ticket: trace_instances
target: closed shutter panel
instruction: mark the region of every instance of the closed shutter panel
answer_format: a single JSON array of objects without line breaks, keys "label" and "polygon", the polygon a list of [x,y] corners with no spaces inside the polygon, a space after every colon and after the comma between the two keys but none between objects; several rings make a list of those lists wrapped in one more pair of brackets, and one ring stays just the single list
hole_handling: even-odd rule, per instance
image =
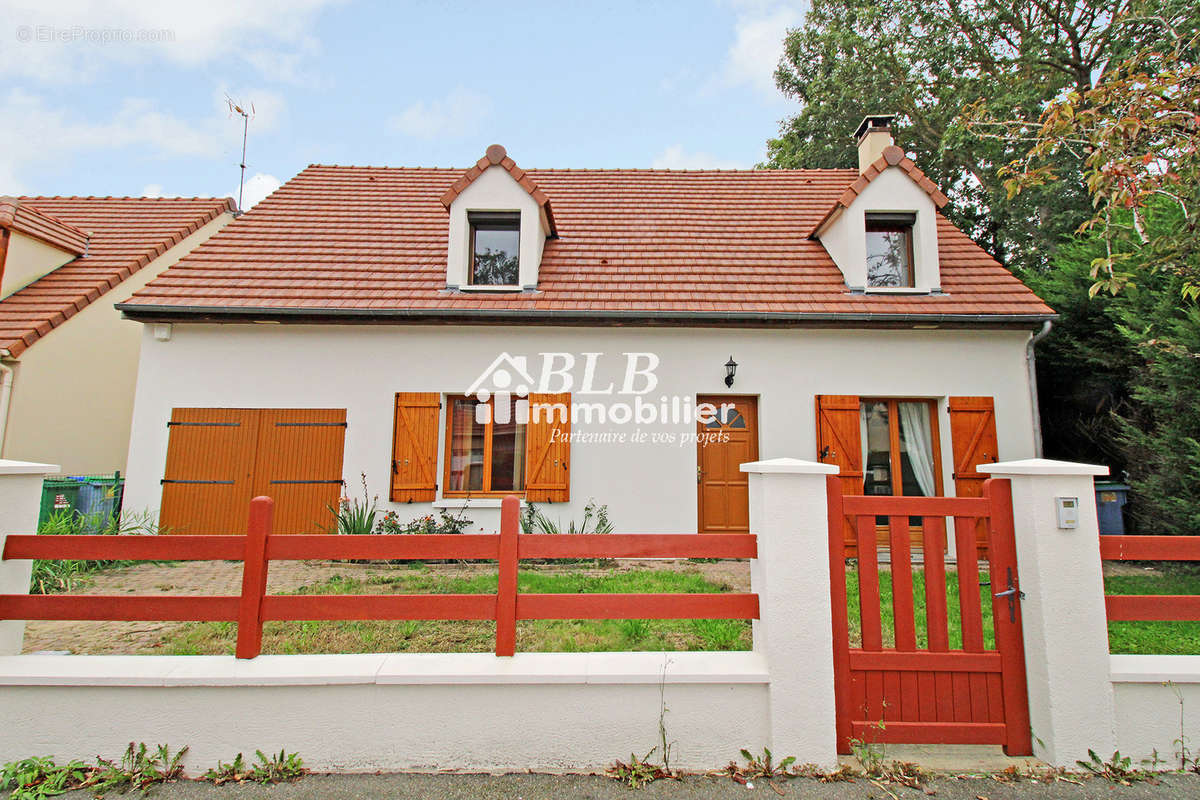
[{"label": "closed shutter panel", "polygon": [[245,534],[248,520],[248,503],[252,496],[254,467],[258,433],[257,411],[244,409],[202,409],[181,408],[173,410],[169,424],[169,441],[162,490],[159,524],[164,533],[181,534]]},{"label": "closed shutter panel", "polygon": [[255,472],[255,496],[265,495],[274,499],[273,534],[311,534],[328,532],[335,526],[331,508],[336,508],[340,495],[346,421],[346,412],[342,409],[265,409],[260,412],[259,441]]},{"label": "closed shutter panel", "polygon": [[[961,497],[980,497],[983,493],[983,482],[990,476],[977,470],[978,465],[998,462],[998,441],[995,422],[993,397],[949,397],[949,411],[954,469],[955,495]],[[986,547],[987,537],[987,525],[981,521],[977,538],[980,548]]]},{"label": "closed shutter panel", "polygon": [[395,403],[394,430],[390,498],[392,502],[428,502],[435,500],[437,485],[437,452],[440,397],[439,393],[397,393]]},{"label": "closed shutter panel", "polygon": [[[533,394],[529,395],[530,417],[526,438],[526,499],[532,502],[568,502],[570,497],[570,423],[571,393]],[[534,406],[544,406],[541,412],[536,412]],[[566,414],[561,413],[565,406]]]},{"label": "closed shutter panel", "polygon": [[[817,395],[816,399],[818,460],[825,463],[834,464],[840,468],[839,476],[843,495],[861,495],[863,491],[863,473],[860,419],[860,398],[856,396],[832,395]],[[856,535],[853,524],[847,519],[844,525],[844,538],[847,557],[857,556]]]}]

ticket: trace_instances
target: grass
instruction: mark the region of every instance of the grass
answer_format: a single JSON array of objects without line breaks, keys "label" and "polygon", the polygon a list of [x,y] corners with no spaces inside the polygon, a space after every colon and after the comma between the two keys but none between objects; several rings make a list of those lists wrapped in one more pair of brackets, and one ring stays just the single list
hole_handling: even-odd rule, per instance
[{"label": "grass", "polygon": [[[391,652],[491,652],[495,645],[493,621],[302,621],[298,622],[269,622],[264,625],[263,652],[281,654]],[[523,652],[750,650],[750,621],[743,620],[532,620],[517,622],[517,650]],[[518,576],[519,591],[531,593],[713,593],[731,591],[729,586],[706,579],[699,571],[646,570],[592,574],[584,572],[543,572],[527,569]],[[494,593],[498,587],[495,573],[463,576],[446,575],[424,565],[416,564],[365,580],[339,576],[298,590],[297,594],[423,594]],[[176,655],[223,654],[233,653],[237,625],[225,622],[191,623],[168,635],[159,652]]]},{"label": "grass", "polygon": [[[962,645],[960,602],[956,573],[947,570],[946,588],[949,644],[950,649],[959,649]],[[884,647],[894,647],[894,622],[892,576],[890,571],[880,570],[880,609]],[[852,648],[861,646],[859,578],[857,568],[847,567],[847,586],[850,644]],[[924,648],[928,645],[924,572],[914,568],[913,575],[913,601],[917,647]],[[986,649],[994,648],[994,639],[990,587],[980,586],[984,645]]]},{"label": "grass", "polygon": [[[1110,649],[1111,653],[1134,654],[1192,655],[1200,653],[1200,621],[1114,621],[1108,623]],[[1172,595],[1200,595],[1200,575],[1187,568],[1165,567],[1163,571],[1147,571],[1143,574],[1120,574],[1104,576],[1106,594],[1117,595],[1163,594]]]}]

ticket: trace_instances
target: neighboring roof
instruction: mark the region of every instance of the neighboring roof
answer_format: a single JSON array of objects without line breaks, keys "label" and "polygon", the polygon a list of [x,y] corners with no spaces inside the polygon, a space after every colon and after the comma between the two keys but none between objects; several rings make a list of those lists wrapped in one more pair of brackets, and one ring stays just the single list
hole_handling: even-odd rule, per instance
[{"label": "neighboring roof", "polygon": [[0,347],[14,356],[192,233],[223,213],[235,210],[232,199],[194,198],[25,197],[15,203],[22,210],[32,210],[40,218],[55,219],[71,229],[90,231],[86,253],[0,301]]},{"label": "neighboring roof", "polygon": [[510,175],[538,204],[546,215],[551,234],[555,233],[554,221],[548,197],[529,176],[527,172],[517,166],[514,160],[507,156],[505,148],[497,143],[487,147],[485,155],[446,190],[441,199],[442,204],[448,211],[455,199],[486,170],[492,166],[499,166],[506,170]]},{"label": "neighboring roof", "polygon": [[937,209],[941,209],[949,200],[928,177],[906,156],[901,148],[895,145],[885,147],[878,159],[873,163],[846,189],[829,210],[812,229],[809,237],[815,237],[820,229],[837,214],[849,207],[862,191],[879,175],[891,167],[897,167],[903,171],[924,191],[928,194]]},{"label": "neighboring roof", "polygon": [[66,251],[79,255],[86,252],[88,237],[86,232],[40,210],[17,198],[9,197],[0,197],[0,227],[19,232]]},{"label": "neighboring roof", "polygon": [[280,318],[319,321],[421,321],[436,320],[599,323],[608,320],[653,324],[675,319],[723,324],[894,322],[917,316],[923,321],[1023,323],[1052,316],[1053,311],[974,242],[938,215],[942,295],[851,294],[828,252],[807,233],[859,177],[856,170],[673,171],[661,170],[529,170],[526,174],[554,203],[559,237],[546,240],[536,292],[486,294],[446,289],[448,216],[440,199],[463,175],[458,169],[310,166],[118,307],[137,319],[221,318]]}]

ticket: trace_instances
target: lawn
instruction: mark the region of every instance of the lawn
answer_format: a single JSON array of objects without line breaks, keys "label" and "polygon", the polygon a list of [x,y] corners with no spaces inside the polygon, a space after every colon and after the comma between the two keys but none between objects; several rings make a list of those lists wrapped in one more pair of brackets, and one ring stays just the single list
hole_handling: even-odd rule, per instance
[{"label": "lawn", "polygon": [[[307,621],[299,622],[269,622],[264,625],[263,650],[264,654],[393,652],[491,652],[495,645],[495,623],[488,621]],[[750,650],[751,643],[749,620],[533,620],[517,622],[517,652],[666,651],[699,650]],[[519,591],[531,593],[711,593],[730,591],[728,586],[708,580],[698,572],[661,569],[615,572],[600,575],[583,572],[553,572],[523,571],[518,578]],[[495,573],[463,577],[447,576],[423,564],[415,564],[366,580],[338,577],[297,591],[304,594],[456,594],[495,593],[498,585]],[[232,654],[236,637],[235,623],[207,622],[186,625],[163,641],[161,653],[178,655]]]},{"label": "lawn", "polygon": [[[751,649],[750,622],[743,620],[565,620],[518,622],[517,649],[521,652],[744,650]],[[308,621],[304,622],[268,622],[264,627],[263,653],[456,652],[490,652],[494,646],[494,623],[486,621],[346,621],[340,622]],[[708,593],[730,591],[729,586],[709,580],[695,570],[635,570],[597,574],[593,571],[541,572],[530,568],[519,575],[519,591],[534,593],[648,593],[657,592]],[[494,572],[462,577],[444,575],[435,567],[414,563],[370,579],[338,577],[297,590],[306,594],[432,593],[495,593],[498,582]],[[1200,622],[1150,622],[1109,622],[1110,651],[1114,653],[1157,654],[1200,654]],[[1104,577],[1107,594],[1200,594],[1200,575],[1177,571],[1150,570],[1144,573],[1122,573]],[[236,637],[235,623],[192,623],[168,635],[159,652],[182,655],[232,653]],[[894,645],[891,572],[880,570],[880,591],[884,647]],[[947,571],[947,599],[950,648],[961,648],[958,589],[954,571]],[[919,569],[913,573],[915,622],[918,648],[927,646],[924,575]],[[860,645],[858,574],[852,566],[847,572],[851,648]],[[985,648],[994,647],[990,586],[980,587]]]}]

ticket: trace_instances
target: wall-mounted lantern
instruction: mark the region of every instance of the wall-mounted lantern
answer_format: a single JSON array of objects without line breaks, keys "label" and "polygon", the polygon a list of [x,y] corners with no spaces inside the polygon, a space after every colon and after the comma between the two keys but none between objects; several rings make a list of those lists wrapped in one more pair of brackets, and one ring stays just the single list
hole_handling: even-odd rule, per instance
[{"label": "wall-mounted lantern", "polygon": [[727,387],[732,387],[734,382],[736,371],[738,364],[733,359],[731,355],[729,360],[725,365],[726,370],[725,383]]}]

